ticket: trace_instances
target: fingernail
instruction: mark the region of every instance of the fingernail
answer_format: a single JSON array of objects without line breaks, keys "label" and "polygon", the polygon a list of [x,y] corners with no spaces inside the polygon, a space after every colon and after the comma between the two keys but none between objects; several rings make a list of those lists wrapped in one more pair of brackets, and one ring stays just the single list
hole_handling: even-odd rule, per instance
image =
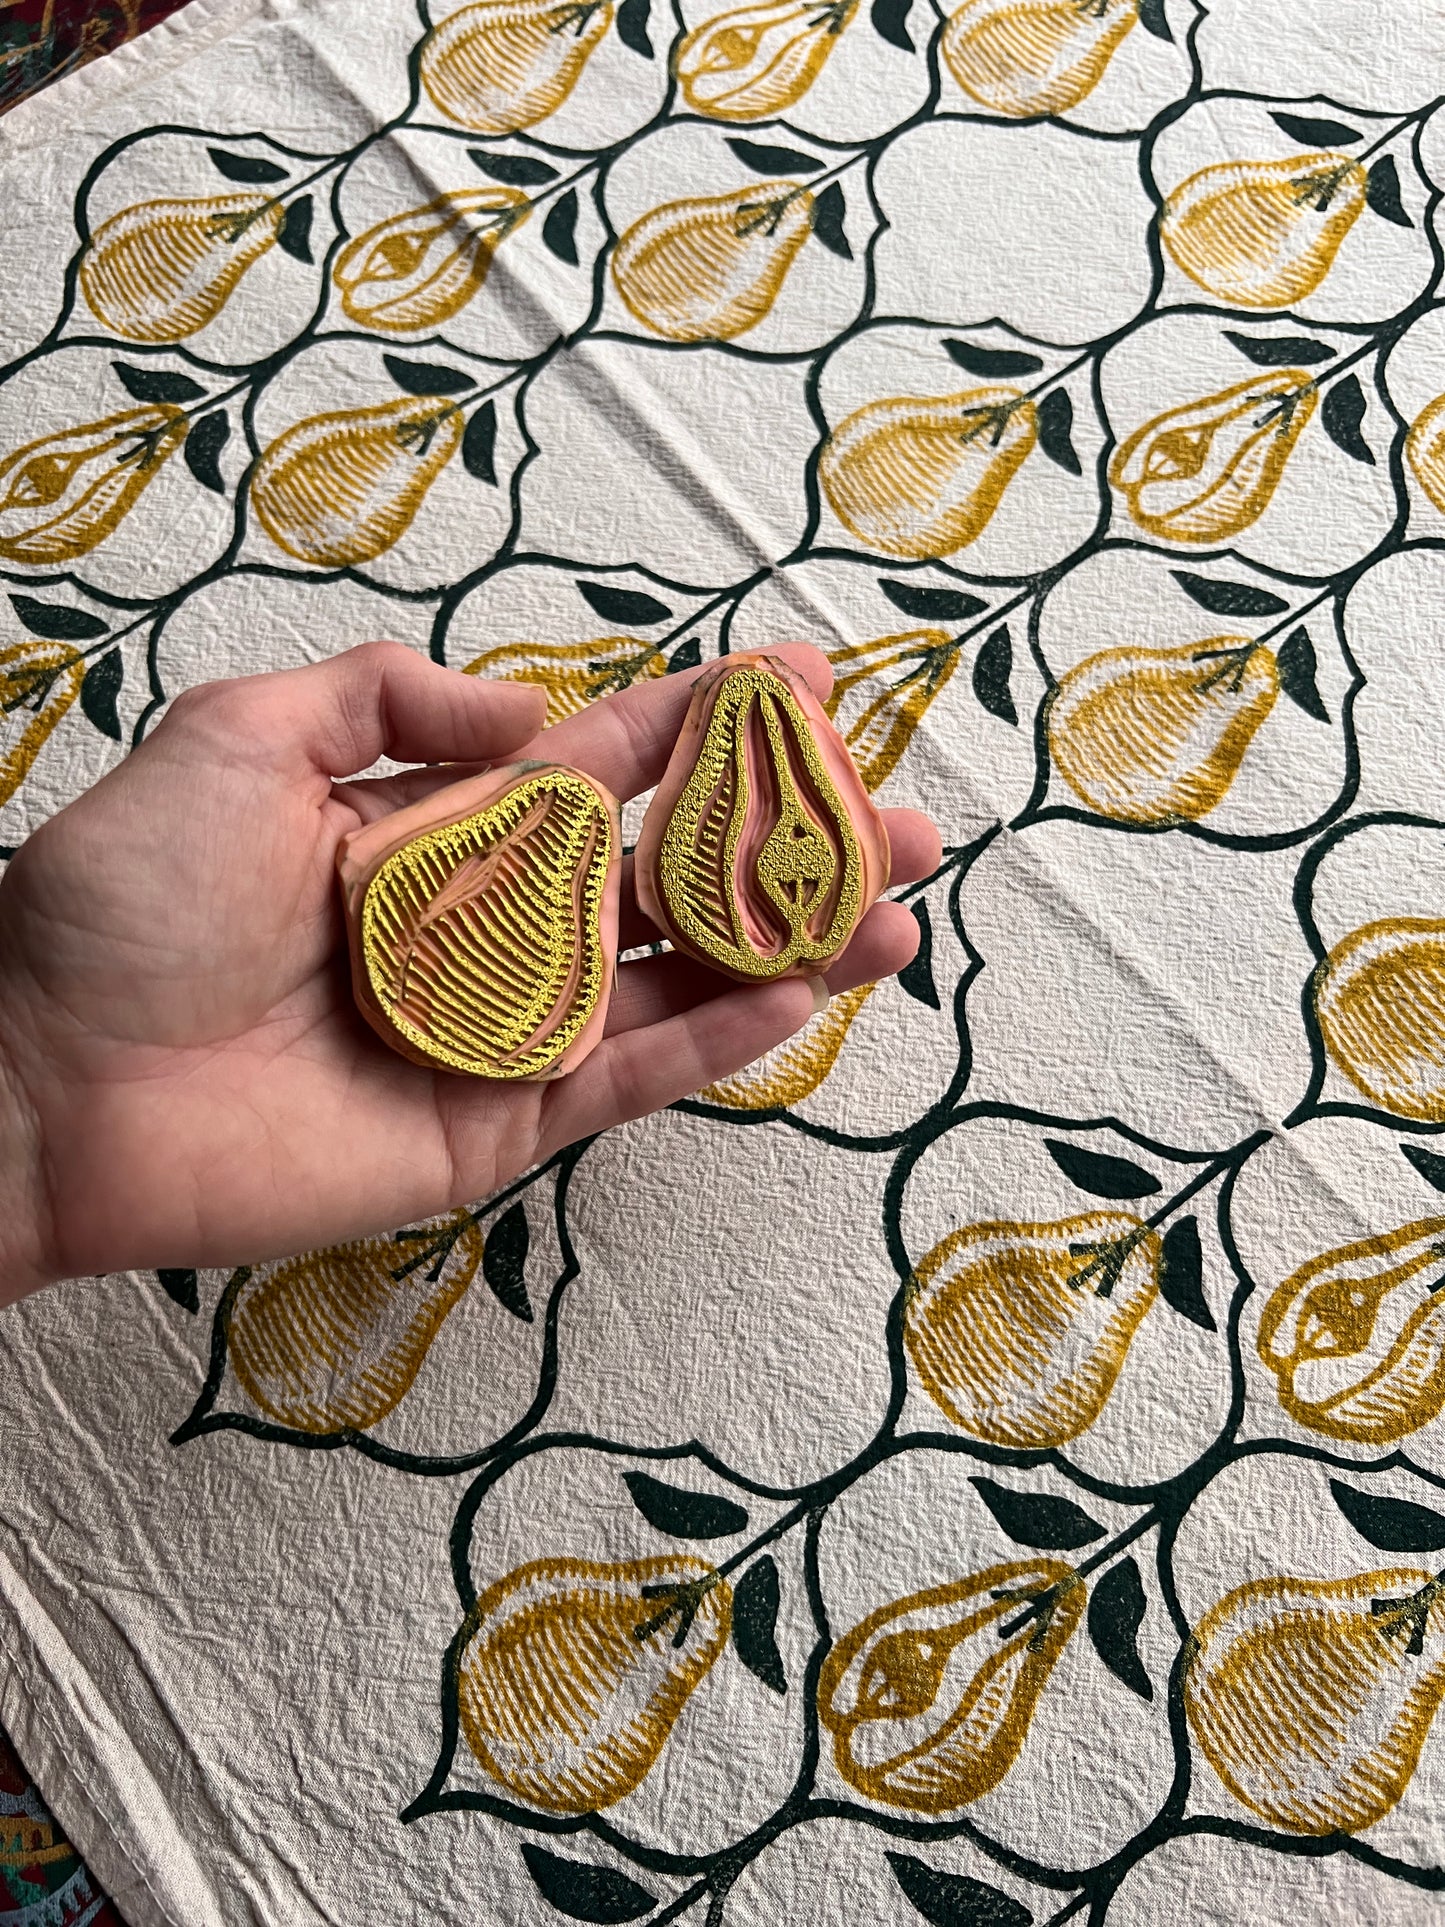
[{"label": "fingernail", "polygon": [[830,1001],[830,993],[824,978],[819,975],[808,980],[813,1002],[813,1012],[815,1016],[826,1010]]}]

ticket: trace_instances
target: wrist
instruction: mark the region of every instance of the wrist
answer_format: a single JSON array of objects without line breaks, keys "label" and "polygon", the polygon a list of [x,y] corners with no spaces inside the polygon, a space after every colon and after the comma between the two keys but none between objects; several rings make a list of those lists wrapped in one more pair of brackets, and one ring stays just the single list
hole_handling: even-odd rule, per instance
[{"label": "wrist", "polygon": [[[0,1308],[55,1280],[59,1275],[47,1255],[54,1248],[42,1126],[5,1021],[0,1017]],[[0,1001],[5,1001],[6,972],[0,965]]]}]

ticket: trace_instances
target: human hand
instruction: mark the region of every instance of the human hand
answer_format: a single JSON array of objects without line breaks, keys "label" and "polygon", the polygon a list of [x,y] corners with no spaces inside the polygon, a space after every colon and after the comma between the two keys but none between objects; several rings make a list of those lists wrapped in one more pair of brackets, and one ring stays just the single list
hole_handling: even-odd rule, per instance
[{"label": "human hand", "polygon": [[[56,1278],[129,1268],[248,1263],[385,1229],[483,1196],[572,1141],[663,1106],[743,1067],[801,1028],[816,1006],[805,980],[741,989],[677,954],[620,966],[605,1039],[574,1073],[552,1084],[496,1084],[416,1067],[382,1046],[353,1004],[334,865],[344,834],[469,773],[473,763],[534,757],[580,766],[625,800],[657,783],[680,727],[694,677],[684,673],[622,692],[540,734],[546,700],[540,688],[463,677],[393,643],[372,643],[306,668],[200,686],[181,695],[148,739],[124,763],[33,835],[9,865],[0,897],[0,1304]],[[873,906],[825,980],[834,993],[903,968],[917,945],[917,923],[902,905]],[[940,859],[939,837],[924,816],[888,810],[894,884],[924,876]],[[657,937],[636,906],[628,859],[624,868],[620,946],[636,947]],[[819,651],[793,644],[778,650],[825,695],[832,675]],[[339,781],[382,757],[444,765],[362,782]]]}]

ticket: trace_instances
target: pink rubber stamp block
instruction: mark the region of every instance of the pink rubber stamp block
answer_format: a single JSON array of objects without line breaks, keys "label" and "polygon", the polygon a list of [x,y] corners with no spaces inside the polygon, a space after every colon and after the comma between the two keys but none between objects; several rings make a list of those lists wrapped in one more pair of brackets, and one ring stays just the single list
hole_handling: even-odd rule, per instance
[{"label": "pink rubber stamp block", "polygon": [[818,973],[845,947],[865,912],[888,885],[891,860],[886,830],[843,741],[805,680],[776,657],[751,652],[726,658],[695,682],[690,709],[665,773],[647,810],[635,854],[636,891],[640,906],[677,947],[736,979],[751,982]]},{"label": "pink rubber stamp block", "polygon": [[497,1079],[552,1079],[571,1071],[601,1039],[614,978],[617,945],[621,842],[617,799],[575,768],[525,762],[462,781],[344,838],[337,859],[347,919],[356,1000],[367,1021],[389,1045],[419,1065]]}]

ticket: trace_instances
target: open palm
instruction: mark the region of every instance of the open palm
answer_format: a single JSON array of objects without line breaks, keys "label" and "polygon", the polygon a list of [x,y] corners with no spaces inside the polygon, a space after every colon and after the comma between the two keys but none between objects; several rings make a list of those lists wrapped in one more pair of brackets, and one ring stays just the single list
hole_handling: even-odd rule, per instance
[{"label": "open palm", "polygon": [[[303,669],[203,686],[182,695],[147,741],[123,765],[36,833],[14,859],[0,889],[0,1095],[9,1090],[5,1144],[12,1226],[0,1302],[51,1278],[133,1267],[247,1263],[384,1229],[479,1197],[570,1141],[659,1107],[739,1069],[794,1033],[814,1011],[812,987],[796,980],[743,990],[674,954],[621,966],[605,1040],[573,1075],[545,1085],[502,1085],[418,1068],[385,1049],[352,1005],[334,864],[344,834],[486,763],[528,755],[580,766],[626,800],[657,782],[688,705],[687,674],[625,691],[542,733],[544,693],[527,685],[486,683],[439,668],[399,645],[378,642]],[[916,923],[899,905],[877,904],[826,979],[834,992],[904,967],[916,943]],[[895,883],[925,874],[939,858],[938,837],[925,817],[888,811]],[[825,695],[831,674],[820,653],[800,645],[780,650]],[[652,941],[624,874],[621,945]],[[431,766],[372,781],[338,781],[383,757]]]}]

